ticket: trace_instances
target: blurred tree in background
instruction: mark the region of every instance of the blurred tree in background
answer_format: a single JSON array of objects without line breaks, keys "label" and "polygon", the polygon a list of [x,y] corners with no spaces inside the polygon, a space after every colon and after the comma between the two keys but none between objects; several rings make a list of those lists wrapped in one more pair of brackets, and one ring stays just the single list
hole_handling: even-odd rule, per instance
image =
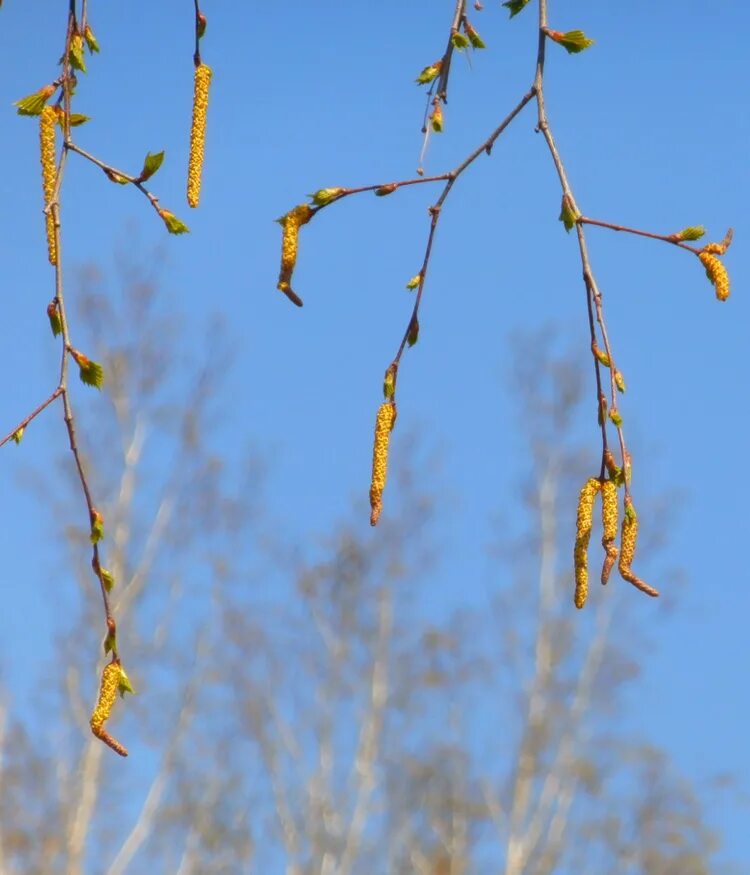
[{"label": "blurred tree in background", "polygon": [[[615,581],[584,615],[571,612],[570,510],[587,465],[571,430],[582,395],[582,376],[553,332],[520,341],[548,351],[531,366],[516,353],[513,380],[527,456],[522,490],[504,505],[497,526],[497,574],[484,610],[463,610],[444,616],[430,607],[431,567],[440,554],[434,524],[451,509],[422,487],[431,480],[408,462],[398,478],[402,507],[373,534],[347,522],[317,539],[295,544],[263,509],[262,466],[250,451],[243,478],[229,467],[211,433],[221,416],[224,334],[218,325],[207,333],[205,352],[182,349],[175,310],[157,290],[159,268],[144,270],[121,258],[119,289],[92,266],[81,273],[76,299],[109,378],[105,396],[84,411],[85,431],[110,449],[106,454],[83,450],[106,494],[117,609],[129,617],[124,643],[138,658],[132,677],[140,695],[112,718],[139,753],[137,768],[123,768],[87,729],[92,684],[89,654],[98,646],[90,577],[74,527],[61,530],[76,489],[68,466],[62,464],[49,511],[52,540],[72,547],[61,563],[78,562],[81,588],[75,633],[63,622],[54,662],[42,670],[57,682],[39,687],[38,720],[3,711],[0,751],[0,873],[155,873],[287,872],[291,875],[371,875],[375,873],[557,875],[614,872],[631,875],[698,875],[722,871],[714,860],[719,840],[703,818],[711,787],[692,787],[671,765],[668,753],[626,730],[626,691],[642,666],[647,643],[630,622],[631,594]],[[106,343],[106,324],[131,327]],[[455,587],[468,585],[455,567]]]}]

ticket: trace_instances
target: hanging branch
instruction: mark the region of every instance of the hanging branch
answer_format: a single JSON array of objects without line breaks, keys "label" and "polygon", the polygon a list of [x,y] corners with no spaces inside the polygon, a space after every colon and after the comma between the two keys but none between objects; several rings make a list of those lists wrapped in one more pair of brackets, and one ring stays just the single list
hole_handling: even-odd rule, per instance
[{"label": "hanging branch", "polygon": [[[386,370],[383,387],[385,402],[379,409],[376,426],[371,491],[372,525],[378,521],[382,508],[390,430],[395,422],[396,393],[399,368],[404,351],[416,343],[419,335],[419,314],[438,223],[446,200],[457,180],[483,153],[490,155],[495,142],[532,99],[537,103],[536,131],[542,134],[561,186],[561,220],[567,232],[575,229],[585,290],[590,349],[594,365],[596,414],[601,437],[601,454],[598,475],[589,479],[580,494],[574,560],[576,584],[575,605],[583,608],[588,591],[588,543],[594,506],[599,493],[603,498],[604,535],[602,542],[605,553],[602,583],[606,583],[617,559],[621,577],[648,595],[655,596],[659,593],[635,575],[631,568],[639,522],[631,494],[632,459],[627,448],[618,398],[626,390],[624,378],[616,363],[604,311],[603,297],[593,271],[584,227],[588,225],[663,241],[698,256],[721,302],[727,300],[730,290],[728,273],[719,256],[724,255],[733,238],[731,228],[722,241],[698,247],[689,245],[705,235],[703,226],[689,226],[676,233],[660,234],[587,217],[579,208],[549,122],[544,93],[545,56],[548,41],[560,45],[570,54],[580,54],[595,43],[580,30],[558,31],[549,27],[548,0],[538,0],[538,27],[534,78],[532,85],[490,135],[453,170],[425,178],[418,167],[418,178],[349,188],[339,187],[320,189],[310,196],[313,203],[298,205],[279,220],[284,229],[279,289],[301,307],[302,301],[291,289],[290,282],[297,258],[299,229],[321,210],[352,195],[372,191],[378,196],[390,195],[405,186],[430,182],[444,182],[443,190],[428,210],[430,220],[427,241],[419,272],[407,283],[407,289],[416,291],[415,303],[395,355]],[[428,126],[426,113],[424,132],[443,130],[442,105],[446,103],[453,51],[485,46],[466,16],[466,0],[456,0],[447,48],[441,59],[422,69],[416,83],[428,85],[428,105],[434,106]],[[524,10],[531,0],[507,0],[504,4],[512,18]],[[623,489],[623,517],[620,549],[614,543],[619,521],[617,493]],[[614,429],[619,457],[619,465],[610,446],[610,429]]]},{"label": "hanging branch", "polygon": [[[121,664],[117,638],[117,625],[110,606],[110,592],[115,584],[114,578],[103,562],[101,543],[105,536],[105,519],[94,499],[94,492],[78,443],[76,421],[69,380],[71,360],[77,367],[80,379],[85,384],[101,390],[104,382],[104,369],[73,344],[64,286],[61,208],[61,194],[69,153],[77,154],[102,170],[111,182],[135,187],[146,197],[172,235],[188,232],[188,227],[170,211],[160,206],[159,198],[144,184],[161,168],[165,152],[147,153],[140,174],[127,173],[93,155],[73,140],[72,130],[88,121],[88,117],[71,111],[78,73],[86,73],[86,55],[99,53],[99,44],[88,21],[88,1],[80,0],[80,14],[76,0],[69,0],[63,53],[60,61],[61,73],[54,81],[15,103],[19,115],[38,117],[48,255],[48,260],[54,268],[54,294],[47,308],[47,314],[54,337],[60,337],[60,366],[57,386],[47,398],[17,424],[0,442],[0,447],[12,440],[19,445],[27,427],[49,406],[61,398],[65,427],[87,513],[87,523],[92,550],[91,566],[100,588],[105,622],[104,652],[111,656],[102,673],[99,697],[91,717],[91,731],[120,755],[127,756],[127,750],[107,733],[103,726],[111,712],[117,693],[133,692],[132,686]],[[191,206],[198,206],[205,141],[205,127],[211,69],[201,63],[199,45],[206,28],[206,19],[200,10],[198,0],[194,0],[195,12],[195,85],[190,157],[188,172],[188,200]],[[56,161],[56,129],[62,129],[62,148]]]}]

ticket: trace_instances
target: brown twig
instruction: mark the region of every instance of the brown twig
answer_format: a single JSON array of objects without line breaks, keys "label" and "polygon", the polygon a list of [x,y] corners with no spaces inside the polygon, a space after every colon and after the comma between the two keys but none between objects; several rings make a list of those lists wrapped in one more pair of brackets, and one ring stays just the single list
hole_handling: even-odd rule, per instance
[{"label": "brown twig", "polygon": [[64,144],[65,149],[74,152],[92,163],[104,171],[109,178],[116,177],[121,177],[138,189],[149,201],[155,210],[160,213],[159,199],[143,185],[139,178],[118,169],[113,166],[106,163],[83,149],[68,138]]},{"label": "brown twig", "polygon": [[34,419],[42,412],[62,394],[62,389],[58,386],[52,394],[28,415],[0,441],[0,448],[12,439],[21,431],[27,427],[30,422]]},{"label": "brown twig", "polygon": [[601,227],[619,232],[623,232],[669,243],[697,254],[701,253],[701,248],[692,246],[680,239],[678,234],[663,235],[634,228],[594,219],[584,216],[578,216],[575,221],[580,224],[586,224]]}]

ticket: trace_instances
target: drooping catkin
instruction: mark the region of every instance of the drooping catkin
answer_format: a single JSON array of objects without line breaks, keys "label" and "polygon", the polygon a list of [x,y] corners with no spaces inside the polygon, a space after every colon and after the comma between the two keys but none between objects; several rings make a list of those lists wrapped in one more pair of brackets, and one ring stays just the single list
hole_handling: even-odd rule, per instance
[{"label": "drooping catkin", "polygon": [[[56,181],[56,156],[55,131],[57,120],[57,112],[52,106],[45,106],[42,110],[39,117],[40,150],[45,208],[49,206],[53,198]],[[56,265],[57,261],[54,218],[50,209],[45,213],[48,250],[48,257],[50,264]]]},{"label": "drooping catkin", "polygon": [[278,220],[283,229],[282,244],[281,265],[277,289],[282,292],[294,303],[298,306],[303,306],[302,299],[298,297],[291,287],[291,281],[297,259],[298,247],[299,228],[312,219],[313,209],[307,204],[300,204]]},{"label": "drooping catkin", "polygon": [[198,206],[200,196],[202,172],[204,160],[205,135],[210,81],[212,76],[212,69],[204,64],[200,64],[195,70],[193,107],[187,185],[187,199],[190,207],[194,208]]},{"label": "drooping catkin", "polygon": [[606,585],[613,567],[618,557],[618,549],[614,542],[617,536],[618,524],[618,500],[617,487],[613,480],[606,480],[601,483],[602,506],[602,518],[603,530],[602,545],[606,552],[601,575],[601,584]]},{"label": "drooping catkin", "polygon": [[388,455],[390,435],[394,425],[396,416],[396,405],[391,402],[384,402],[379,408],[377,413],[374,437],[372,471],[370,491],[370,501],[371,509],[370,524],[376,526],[382,510],[382,497],[387,477]]},{"label": "drooping catkin", "polygon": [[625,510],[621,530],[621,543],[620,548],[619,571],[622,578],[649,596],[655,597],[659,595],[658,591],[639,578],[632,570],[631,566],[634,558],[638,533],[638,518],[630,496],[626,494],[625,501]]},{"label": "drooping catkin", "polygon": [[697,255],[705,268],[708,277],[714,286],[717,299],[721,301],[726,301],[730,294],[730,283],[728,273],[725,266],[718,257],[707,250],[708,248]]},{"label": "drooping catkin", "polygon": [[122,675],[119,662],[113,661],[105,666],[102,673],[98,698],[97,702],[90,719],[90,725],[93,734],[123,757],[128,755],[126,748],[109,735],[104,728],[104,724],[111,714],[119,687]]},{"label": "drooping catkin", "polygon": [[574,552],[575,589],[574,600],[575,606],[580,609],[584,606],[588,593],[588,549],[593,519],[593,509],[596,497],[601,487],[601,482],[596,478],[589,478],[580,491],[577,508],[576,537]]}]

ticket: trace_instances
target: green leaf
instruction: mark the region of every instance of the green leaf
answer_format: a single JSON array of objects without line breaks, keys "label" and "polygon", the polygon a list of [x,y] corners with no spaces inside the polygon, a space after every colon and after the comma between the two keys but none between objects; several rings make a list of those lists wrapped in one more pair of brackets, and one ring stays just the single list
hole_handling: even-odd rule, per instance
[{"label": "green leaf", "polygon": [[623,422],[622,416],[615,410],[610,410],[608,414],[610,419],[617,428],[621,427]]},{"label": "green leaf", "polygon": [[120,675],[118,683],[118,690],[122,698],[124,698],[125,693],[136,694],[128,676],[122,667],[120,667]]},{"label": "green leaf", "polygon": [[54,94],[56,87],[52,85],[48,85],[38,91],[19,100],[14,103],[17,108],[17,115],[36,116],[40,115],[50,97]]},{"label": "green leaf", "polygon": [[473,48],[476,49],[485,49],[486,45],[474,27],[466,20],[464,24],[464,30],[470,41]]},{"label": "green leaf", "polygon": [[395,385],[397,366],[393,364],[391,364],[386,371],[384,376],[383,393],[386,400],[392,398],[395,392]]},{"label": "green leaf", "polygon": [[417,343],[420,329],[417,317],[414,317],[410,324],[407,339],[408,346],[413,347]]},{"label": "green leaf", "polygon": [[423,69],[415,81],[418,84],[427,84],[433,81],[440,73],[442,66],[442,59],[428,66]]},{"label": "green leaf", "polygon": [[109,168],[102,168],[104,173],[111,182],[117,183],[123,185],[129,184],[131,180],[114,171]]},{"label": "green leaf", "polygon": [[511,18],[521,12],[530,0],[508,0],[502,3],[503,6],[509,9]]},{"label": "green leaf", "polygon": [[625,393],[626,389],[625,382],[622,374],[619,370],[615,370],[614,374],[614,378],[616,386],[619,392]]},{"label": "green leaf", "polygon": [[595,342],[592,346],[593,353],[598,361],[605,367],[610,368],[610,361],[609,357],[605,351],[599,348]]},{"label": "green leaf", "polygon": [[91,519],[90,540],[92,544],[97,544],[104,538],[104,518],[98,510],[94,509],[91,514]]},{"label": "green leaf", "polygon": [[84,54],[84,38],[78,33],[74,33],[71,38],[69,52],[69,62],[73,68],[82,72],[86,72],[86,68]]},{"label": "green leaf", "polygon": [[78,113],[71,113],[70,118],[70,124],[72,127],[76,127],[85,123],[91,119],[91,117]]},{"label": "green leaf", "polygon": [[190,232],[188,226],[180,220],[172,213],[164,209],[160,209],[159,213],[166,226],[169,233],[177,235]]},{"label": "green leaf", "polygon": [[321,189],[309,195],[308,195],[316,206],[325,206],[341,196],[346,190],[345,188],[341,187],[331,188]]},{"label": "green leaf", "polygon": [[551,39],[564,47],[568,53],[580,53],[594,44],[594,40],[587,37],[583,31],[579,30],[574,30],[563,33],[556,31],[547,30],[547,34]]},{"label": "green leaf", "polygon": [[107,592],[111,591],[115,584],[115,580],[113,574],[106,568],[100,565],[99,570],[100,578],[104,587]]},{"label": "green leaf", "polygon": [[53,336],[58,336],[62,330],[62,325],[58,309],[55,303],[51,302],[48,306],[47,313]]},{"label": "green leaf", "polygon": [[101,390],[104,379],[104,373],[101,364],[92,360],[86,359],[85,362],[79,362],[79,374],[81,381],[85,384]]},{"label": "green leaf", "polygon": [[98,42],[90,26],[86,25],[84,36],[85,41],[90,53],[99,53],[100,49]]},{"label": "green leaf", "polygon": [[406,285],[406,289],[411,291],[416,289],[419,285],[421,278],[421,273],[414,276],[410,279]]},{"label": "green leaf", "polygon": [[704,226],[688,226],[682,230],[676,235],[680,240],[687,241],[695,241],[705,236],[706,230]]},{"label": "green leaf", "polygon": [[155,174],[161,166],[164,160],[165,152],[162,151],[157,153],[147,153],[147,154],[144,160],[143,168],[138,178],[139,183],[147,180]]},{"label": "green leaf", "polygon": [[468,47],[470,43],[469,37],[461,33],[457,32],[451,35],[451,40],[452,44],[457,50],[461,51]]},{"label": "green leaf", "polygon": [[112,632],[108,632],[104,640],[103,644],[105,655],[111,651],[114,651],[117,645],[116,634]]},{"label": "green leaf", "polygon": [[19,428],[13,433],[12,438],[16,445],[20,445],[25,429],[23,428]]},{"label": "green leaf", "polygon": [[561,206],[561,211],[558,219],[563,222],[566,232],[570,232],[575,225],[577,220],[581,215],[574,209],[568,196],[563,195]]}]

